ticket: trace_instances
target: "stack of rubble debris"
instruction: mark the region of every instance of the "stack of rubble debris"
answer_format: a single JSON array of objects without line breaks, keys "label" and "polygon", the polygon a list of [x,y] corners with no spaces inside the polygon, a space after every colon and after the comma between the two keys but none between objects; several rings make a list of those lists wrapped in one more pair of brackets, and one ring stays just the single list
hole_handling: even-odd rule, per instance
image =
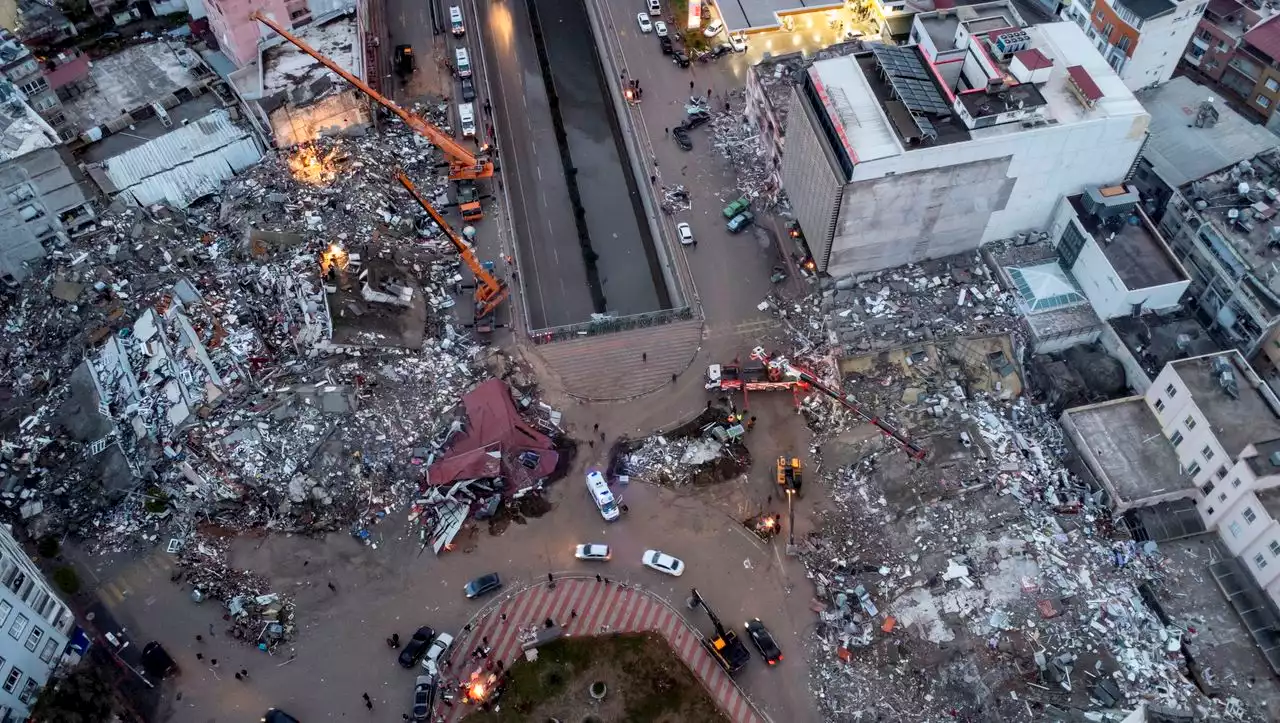
[{"label": "stack of rubble debris", "polygon": [[635,479],[671,487],[712,484],[739,477],[750,465],[750,455],[743,443],[745,428],[739,414],[710,407],[699,417],[664,434],[658,434],[638,440],[621,442],[611,453],[610,476],[614,478]]},{"label": "stack of rubble debris", "polygon": [[295,632],[294,605],[291,597],[272,592],[265,579],[253,573],[227,566],[225,561],[229,546],[229,537],[203,537],[193,545],[182,548],[179,558],[194,601],[216,600],[226,606],[229,625],[226,634],[239,641],[256,646],[268,653],[281,643],[290,640]]},{"label": "stack of rubble debris", "polygon": [[393,126],[379,138],[320,140],[312,147],[282,151],[228,182],[219,195],[185,209],[109,207],[92,229],[52,252],[28,282],[3,300],[0,383],[10,411],[0,444],[0,505],[36,531],[65,530],[108,548],[193,534],[196,519],[233,529],[256,527],[305,532],[368,526],[419,494],[424,471],[414,452],[449,432],[449,415],[467,390],[488,376],[483,342],[445,313],[463,280],[457,255],[389,174],[402,168],[430,200],[444,196],[448,184],[438,170],[438,152],[403,127]]},{"label": "stack of rubble debris", "polygon": [[1141,704],[1202,719],[1261,720],[1265,717],[1242,680],[1209,694],[1198,687],[1189,671],[1195,629],[1170,621],[1156,601],[1156,591],[1178,587],[1182,573],[1154,543],[1133,542],[1095,493],[1065,469],[1068,449],[1059,426],[1043,407],[981,391],[950,365],[942,364],[930,381],[901,381],[878,375],[845,389],[864,396],[871,386],[886,387],[885,397],[900,394],[905,383],[917,388],[908,402],[899,397],[899,410],[913,406],[912,433],[929,448],[929,458],[918,463],[880,436],[855,444],[831,441],[856,423],[845,415],[809,415],[828,420],[818,431],[819,470],[832,498],[816,531],[797,547],[818,590],[813,605],[821,620],[812,651],[811,688],[831,720],[1118,721]]},{"label": "stack of rubble debris", "polygon": [[711,132],[714,147],[728,160],[736,175],[737,187],[730,195],[735,197],[746,194],[753,202],[753,208],[758,211],[771,209],[780,202],[781,190],[758,137],[759,130],[747,119],[745,108],[746,104],[744,93],[735,90],[730,92],[722,105],[716,104],[713,109]]}]

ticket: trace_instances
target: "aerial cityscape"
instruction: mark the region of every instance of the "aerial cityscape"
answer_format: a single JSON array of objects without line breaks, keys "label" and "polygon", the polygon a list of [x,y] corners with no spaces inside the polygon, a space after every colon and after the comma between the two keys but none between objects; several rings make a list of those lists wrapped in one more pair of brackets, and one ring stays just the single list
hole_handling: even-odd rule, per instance
[{"label": "aerial cityscape", "polygon": [[698,0],[0,0],[0,632],[0,723],[623,722],[1173,723],[1280,720],[1280,6],[1259,0]]}]

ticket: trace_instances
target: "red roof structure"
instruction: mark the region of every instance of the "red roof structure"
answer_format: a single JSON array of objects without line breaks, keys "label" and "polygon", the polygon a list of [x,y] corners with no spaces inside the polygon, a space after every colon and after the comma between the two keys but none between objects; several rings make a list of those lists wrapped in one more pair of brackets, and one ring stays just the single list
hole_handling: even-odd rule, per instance
[{"label": "red roof structure", "polygon": [[1067,71],[1070,79],[1081,94],[1090,104],[1094,103],[1104,97],[1103,93],[1089,74],[1081,65],[1067,67]]},{"label": "red roof structure", "polygon": [[1036,48],[1032,48],[1016,52],[1013,56],[1017,59],[1029,70],[1033,71],[1053,67],[1053,61]]},{"label": "red roof structure", "polygon": [[1273,16],[1261,22],[1244,35],[1244,40],[1255,48],[1264,53],[1272,60],[1280,59],[1280,22],[1276,22],[1278,16]]},{"label": "red roof structure", "polygon": [[[465,430],[453,440],[446,455],[428,468],[428,483],[432,485],[449,484],[456,481],[501,476],[518,483],[521,479],[536,480],[550,475],[556,468],[558,455],[550,438],[526,424],[517,411],[508,386],[500,380],[490,378],[462,397],[467,419]],[[521,457],[526,451],[533,454],[524,456],[533,466],[522,464]]]},{"label": "red roof structure", "polygon": [[88,77],[90,72],[90,60],[87,55],[81,54],[72,60],[63,63],[52,70],[45,73],[46,82],[55,90]]}]

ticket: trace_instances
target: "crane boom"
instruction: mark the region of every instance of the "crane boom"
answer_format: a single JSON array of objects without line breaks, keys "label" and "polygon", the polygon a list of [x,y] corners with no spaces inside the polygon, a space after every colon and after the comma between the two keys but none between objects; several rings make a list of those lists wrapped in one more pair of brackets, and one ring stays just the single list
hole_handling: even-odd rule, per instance
[{"label": "crane boom", "polygon": [[912,459],[923,460],[927,453],[925,449],[919,446],[903,433],[880,418],[865,411],[851,395],[847,395],[833,389],[824,383],[813,373],[790,363],[785,357],[771,357],[762,346],[752,350],[752,358],[768,365],[811,386],[840,404],[865,421],[872,424],[897,442]]},{"label": "crane boom", "polygon": [[396,178],[442,230],[453,244],[464,262],[474,275],[477,282],[475,297],[475,317],[479,319],[492,313],[507,296],[509,292],[507,285],[495,277],[480,263],[470,244],[456,234],[442,216],[418,191],[405,173],[397,171]]},{"label": "crane boom", "polygon": [[446,133],[416,114],[401,107],[375,90],[363,81],[314,49],[304,41],[261,12],[256,10],[249,17],[267,26],[305,53],[345,80],[351,85],[396,115],[410,128],[426,138],[443,152],[450,162],[450,180],[491,178],[494,172],[493,164],[488,158],[476,156]]}]

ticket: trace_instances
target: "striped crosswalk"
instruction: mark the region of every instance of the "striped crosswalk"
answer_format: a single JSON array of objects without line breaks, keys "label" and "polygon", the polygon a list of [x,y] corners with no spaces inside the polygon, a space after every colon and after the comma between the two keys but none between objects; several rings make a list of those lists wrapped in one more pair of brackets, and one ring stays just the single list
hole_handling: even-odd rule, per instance
[{"label": "striped crosswalk", "polygon": [[[608,633],[653,631],[662,635],[701,682],[727,716],[736,723],[762,723],[763,719],[730,677],[701,646],[699,637],[678,612],[656,597],[643,591],[588,579],[559,580],[553,588],[544,583],[521,592],[491,609],[454,648],[451,656],[452,670],[465,671],[470,667],[472,651],[486,639],[491,649],[489,657],[509,665],[521,654],[521,631],[542,627],[544,620],[550,619],[560,624],[568,635],[596,635]],[[462,705],[444,710],[450,721],[460,720],[468,711]]]},{"label": "striped crosswalk", "polygon": [[166,580],[171,576],[175,566],[174,556],[159,548],[151,554],[132,562],[116,575],[99,583],[95,593],[108,609],[114,610],[128,598],[133,596],[139,590],[147,590],[156,580]]}]

